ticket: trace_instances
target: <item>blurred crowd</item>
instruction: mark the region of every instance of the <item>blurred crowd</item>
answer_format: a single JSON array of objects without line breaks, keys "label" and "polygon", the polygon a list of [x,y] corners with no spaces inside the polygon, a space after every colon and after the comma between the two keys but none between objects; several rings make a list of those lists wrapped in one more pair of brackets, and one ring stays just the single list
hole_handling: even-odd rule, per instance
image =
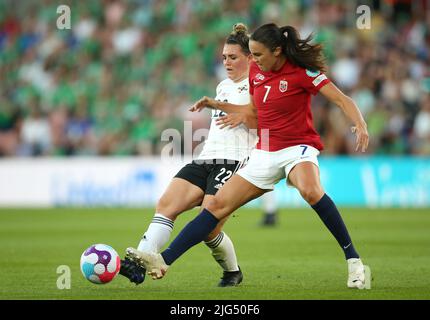
[{"label": "blurred crowd", "polygon": [[[156,0],[102,1],[32,0],[24,1],[0,0],[0,156],[139,155],[157,155],[167,142],[160,139],[164,129],[173,128],[183,132],[184,120],[193,121],[193,130],[209,127],[209,111],[191,115],[186,109],[203,95],[214,96],[217,83],[226,77],[221,58],[222,46],[234,23],[245,22],[251,31],[261,24],[274,22],[281,26],[288,24],[296,27],[304,38],[313,32],[315,41],[323,43],[328,66],[328,75],[338,87],[354,99],[364,115],[368,125],[371,141],[368,153],[387,155],[430,155],[430,9],[427,1],[384,0],[367,2],[371,12],[370,29],[359,29],[356,23],[358,18],[357,7],[367,1],[293,0],[266,1],[262,0],[223,1],[219,0]],[[354,154],[354,140],[349,123],[338,108],[317,94],[312,101],[315,125],[323,138],[326,154]],[[57,29],[57,7],[64,4],[71,8],[71,29]]]}]

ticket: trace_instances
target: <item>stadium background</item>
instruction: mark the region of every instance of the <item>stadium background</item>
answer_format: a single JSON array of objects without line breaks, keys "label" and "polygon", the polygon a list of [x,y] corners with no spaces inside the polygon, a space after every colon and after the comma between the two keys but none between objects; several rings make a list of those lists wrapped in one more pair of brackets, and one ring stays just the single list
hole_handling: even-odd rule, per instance
[{"label": "stadium background", "polygon": [[[209,113],[190,114],[186,109],[202,95],[214,96],[216,84],[225,77],[221,59],[223,41],[235,22],[245,22],[251,30],[264,23],[290,24],[298,28],[303,37],[313,33],[316,41],[323,43],[329,68],[328,75],[342,90],[356,101],[367,121],[371,143],[365,155],[354,153],[354,137],[340,110],[318,95],[312,101],[315,125],[326,145],[321,160],[322,180],[328,191],[346,211],[345,217],[368,231],[362,234],[356,230],[359,240],[365,243],[384,228],[394,233],[381,239],[389,249],[415,234],[417,264],[411,274],[418,276],[410,284],[412,298],[430,298],[417,274],[429,260],[430,163],[430,3],[425,0],[336,1],[320,0],[263,1],[255,0],[222,1],[210,0],[61,1],[57,0],[23,1],[0,0],[0,199],[4,257],[9,255],[2,267],[10,269],[21,263],[16,244],[20,237],[36,237],[52,251],[50,231],[57,233],[64,227],[62,218],[82,232],[70,238],[78,241],[74,250],[79,253],[93,242],[106,242],[121,248],[138,238],[153,212],[151,208],[178,167],[193,155],[186,153],[186,121],[192,121],[192,133],[209,125]],[[305,206],[296,191],[287,189],[283,183],[277,186],[276,195],[282,209],[281,222],[290,227],[302,217],[290,208]],[[180,156],[172,165],[160,161],[160,154],[169,142],[160,139],[165,129],[175,129],[181,133]],[[253,225],[259,214],[258,201],[237,212],[242,222],[232,221],[231,229]],[[39,296],[34,291],[22,292],[4,278],[13,288],[3,286],[1,297],[30,298],[42,297],[59,298],[58,290]],[[58,5],[68,5],[71,10],[71,29],[59,30],[56,26]],[[357,6],[365,4],[371,9],[371,29],[357,29]],[[116,232],[115,225],[130,237],[109,237],[108,230]],[[124,219],[108,210],[92,211],[86,207],[113,207]],[[285,235],[278,229],[263,237],[281,239]],[[69,245],[65,237],[55,245]],[[274,294],[262,297],[295,298]],[[93,291],[89,297],[96,298],[101,291]],[[319,231],[318,221],[309,222]],[[327,298],[338,297],[335,289]],[[81,207],[77,212],[63,207]],[[130,206],[147,209],[117,209]],[[54,208],[50,210],[34,210],[35,207]],[[71,256],[63,256],[65,261],[74,261]],[[84,229],[78,221],[87,221]],[[251,235],[238,232],[245,239]],[[50,269],[52,280],[57,275]],[[193,141],[194,148],[202,141]],[[408,230],[401,230],[401,225],[408,226]]]}]

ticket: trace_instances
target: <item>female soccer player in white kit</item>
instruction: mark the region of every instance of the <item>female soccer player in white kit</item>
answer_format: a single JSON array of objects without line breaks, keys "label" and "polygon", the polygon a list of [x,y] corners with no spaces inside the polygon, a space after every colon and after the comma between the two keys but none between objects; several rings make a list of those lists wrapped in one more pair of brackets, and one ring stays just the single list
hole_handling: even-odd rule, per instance
[{"label": "female soccer player in white kit", "polygon": [[[245,164],[257,141],[256,131],[248,130],[248,127],[257,128],[256,114],[243,117],[243,113],[238,113],[240,120],[243,124],[234,128],[223,128],[217,125],[216,121],[227,113],[213,109],[210,130],[202,151],[197,158],[182,168],[172,180],[156,206],[156,212],[153,219],[138,246],[138,250],[146,252],[158,252],[169,240],[173,227],[174,221],[181,213],[200,205],[203,209],[211,201],[216,193],[230,177],[234,175],[239,168]],[[223,48],[223,63],[227,72],[228,78],[219,83],[216,90],[216,100],[236,104],[239,109],[250,102],[248,78],[250,55],[248,44],[249,40],[246,27],[242,24],[236,24],[233,31],[228,37]],[[222,287],[238,285],[242,280],[243,276],[238,264],[233,244],[227,234],[221,230],[226,219],[220,221],[216,228],[205,238],[205,244],[210,248],[214,258],[224,270],[222,278],[218,285]],[[120,274],[125,276],[137,284],[143,282],[145,271],[127,258],[122,263]]]}]

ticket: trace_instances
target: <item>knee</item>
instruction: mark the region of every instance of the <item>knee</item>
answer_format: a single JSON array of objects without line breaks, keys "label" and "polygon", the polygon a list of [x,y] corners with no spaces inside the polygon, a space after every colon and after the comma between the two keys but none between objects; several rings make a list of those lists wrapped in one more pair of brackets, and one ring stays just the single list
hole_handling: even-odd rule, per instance
[{"label": "knee", "polygon": [[312,185],[310,186],[305,186],[299,189],[299,191],[304,200],[311,205],[313,205],[317,203],[321,198],[323,196],[324,192],[320,186],[316,185]]},{"label": "knee", "polygon": [[215,196],[211,201],[209,201],[206,207],[207,210],[214,214],[224,209],[226,205],[225,201]]}]

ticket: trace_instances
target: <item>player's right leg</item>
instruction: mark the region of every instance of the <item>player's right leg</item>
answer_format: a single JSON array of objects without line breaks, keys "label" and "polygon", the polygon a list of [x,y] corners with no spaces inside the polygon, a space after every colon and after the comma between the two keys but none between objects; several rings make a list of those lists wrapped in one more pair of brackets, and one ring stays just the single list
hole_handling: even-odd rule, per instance
[{"label": "player's right leg", "polygon": [[156,212],[151,222],[143,236],[139,244],[137,249],[141,251],[152,252],[159,252],[165,244],[169,241],[175,219],[183,212],[200,205],[204,196],[204,191],[199,187],[184,179],[174,177],[159,200],[156,207]]},{"label": "player's right leg", "polygon": [[150,275],[155,279],[159,279],[163,277],[166,272],[168,267],[190,248],[195,245],[206,239],[209,234],[218,224],[223,219],[227,217],[238,208],[261,195],[267,191],[257,187],[245,179],[238,175],[234,175],[217,193],[213,199],[208,204],[207,208],[203,209],[199,215],[185,226],[169,247],[160,254],[146,253],[142,253],[131,248],[127,249],[129,256],[134,260],[145,267]]},{"label": "player's right leg", "polygon": [[154,279],[159,279],[163,277],[169,266],[185,252],[193,246],[207,238],[210,233],[218,224],[222,220],[227,217],[238,208],[250,201],[260,196],[269,190],[273,190],[274,186],[285,174],[282,167],[281,168],[272,161],[270,153],[254,149],[247,165],[230,178],[195,219],[188,223],[185,227],[169,246],[169,247],[160,254],[147,254],[139,255],[134,249],[130,248],[130,255],[134,255],[138,263],[146,267]]},{"label": "player's right leg", "polygon": [[[148,252],[159,252],[164,245],[169,241],[171,233],[173,229],[173,223],[177,216],[183,212],[195,207],[201,203],[204,195],[202,188],[198,186],[204,180],[204,176],[199,179],[184,174],[190,171],[191,164],[184,167],[170,183],[166,190],[158,202],[156,208],[156,212],[151,222],[143,236],[138,246],[138,250]],[[120,274],[126,277],[132,282],[139,284],[144,281],[146,270],[137,264],[127,255],[125,259],[121,261],[121,265]],[[183,176],[192,181],[186,180],[181,176]],[[193,172],[197,172],[194,167]]]}]

